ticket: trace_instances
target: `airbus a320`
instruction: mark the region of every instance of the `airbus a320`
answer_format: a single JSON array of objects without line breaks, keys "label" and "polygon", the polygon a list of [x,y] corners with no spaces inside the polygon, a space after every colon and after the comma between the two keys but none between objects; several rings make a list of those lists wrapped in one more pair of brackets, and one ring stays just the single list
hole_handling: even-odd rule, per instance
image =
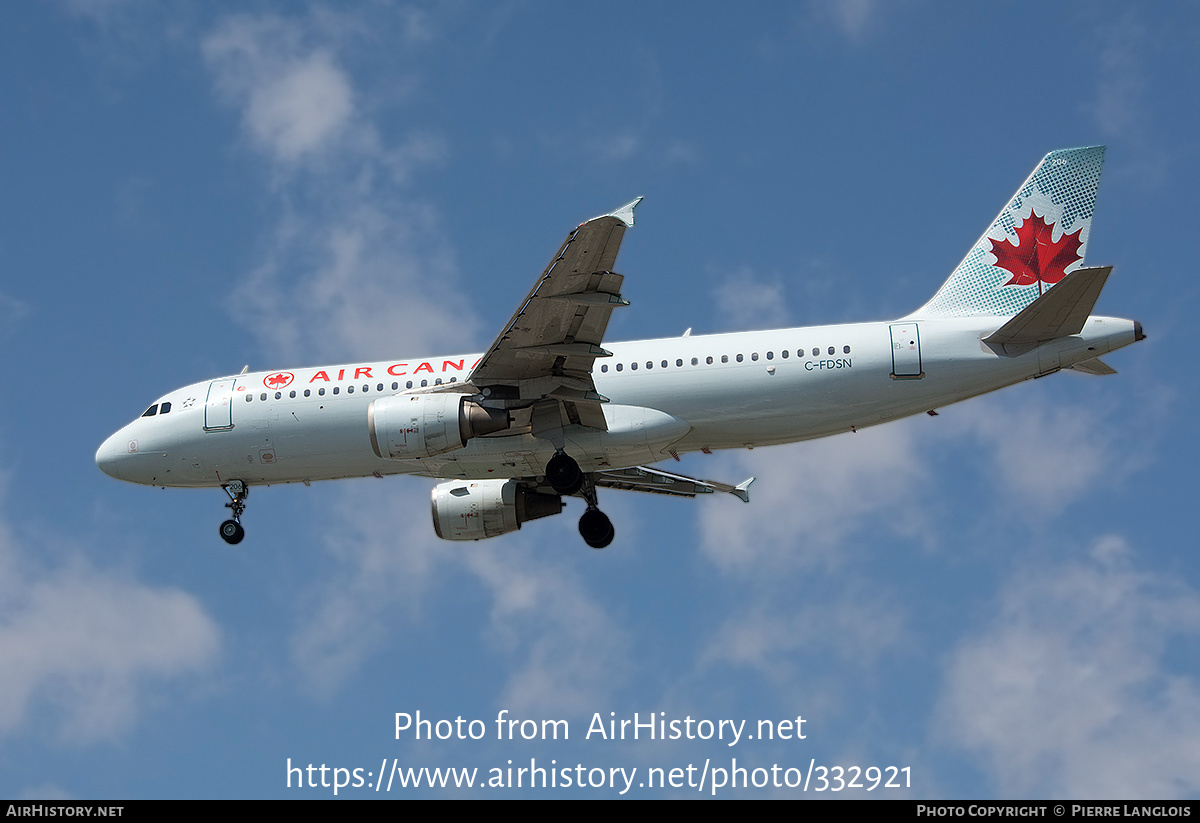
[{"label": "airbus a320", "polygon": [[688,452],[768,446],[839,434],[923,412],[1068,368],[1096,376],[1115,373],[1100,357],[1145,337],[1138,322],[1091,314],[1112,267],[1083,266],[1105,148],[1055,150],[1044,158],[933,297],[915,312],[893,321],[604,343],[611,312],[629,304],[622,296],[623,276],[614,272],[618,249],[641,198],[575,228],[485,352],[237,374],[195,383],[165,394],[101,445],[95,459],[105,474],[134,483],[165,487],[220,487],[231,515],[219,526],[226,543],[240,543],[248,493],[253,486],[411,473],[442,480],[432,491],[433,528],[445,540],[476,540],[513,532],[526,522],[562,512],[564,497],[578,496],[587,503],[578,528],[585,543],[599,549],[612,543],[615,527],[598,506],[601,488],[690,496],[721,492],[749,501],[750,479],[734,484],[692,478],[649,466]]}]

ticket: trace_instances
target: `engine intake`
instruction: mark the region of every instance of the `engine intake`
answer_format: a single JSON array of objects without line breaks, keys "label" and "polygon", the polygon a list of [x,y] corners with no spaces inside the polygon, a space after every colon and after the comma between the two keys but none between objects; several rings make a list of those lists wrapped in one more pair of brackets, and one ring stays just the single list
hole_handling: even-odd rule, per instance
[{"label": "engine intake", "polygon": [[439,393],[433,394],[399,395],[375,400],[368,407],[368,427],[372,448],[378,457],[397,460],[426,458],[464,447],[469,439],[505,429],[509,424],[508,411],[483,407],[469,400],[462,394]]},{"label": "engine intake", "polygon": [[563,502],[559,495],[536,492],[515,479],[497,480],[453,481],[439,484],[432,491],[432,513],[435,532],[440,538],[450,540],[480,540],[518,530],[523,522],[559,513],[563,510]]}]

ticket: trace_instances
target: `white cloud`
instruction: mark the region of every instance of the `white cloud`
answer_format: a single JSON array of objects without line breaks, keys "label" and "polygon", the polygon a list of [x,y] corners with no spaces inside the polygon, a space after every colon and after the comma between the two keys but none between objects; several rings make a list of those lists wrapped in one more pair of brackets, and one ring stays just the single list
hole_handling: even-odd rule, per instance
[{"label": "white cloud", "polygon": [[116,735],[132,725],[160,682],[205,670],[216,660],[220,644],[220,631],[200,603],[193,596],[173,588],[150,586],[124,576],[102,572],[77,559],[63,569],[49,573],[24,570],[27,563],[15,539],[0,525],[0,566],[5,573],[0,595],[0,725],[0,733],[15,733],[43,711],[53,717],[60,737],[71,742],[89,742]]},{"label": "white cloud", "polygon": [[[533,557],[526,545],[517,550],[469,552],[462,556],[468,568],[485,584],[494,599],[488,636],[515,662],[499,703],[519,715],[582,714],[608,702],[614,689],[623,683],[628,667],[626,634],[591,596],[582,581],[560,564]],[[571,517],[567,511],[559,517]]]},{"label": "white cloud", "polygon": [[476,322],[452,287],[457,278],[451,255],[438,239],[437,220],[429,209],[384,198],[351,199],[341,215],[291,215],[282,222],[267,258],[235,290],[234,315],[259,336],[270,353],[284,362],[368,359],[455,352],[472,338]]},{"label": "white cloud", "polygon": [[[1058,405],[1019,386],[1015,393],[983,398],[955,408],[948,416],[949,431],[980,439],[991,458],[989,491],[999,499],[1017,506],[1028,515],[1041,516],[1060,513],[1068,505],[1087,493],[1110,468],[1115,456],[1110,442],[1114,427],[1105,424],[1097,410],[1084,404]],[[1055,379],[1087,379],[1069,375]]]},{"label": "white cloud", "polygon": [[23,302],[8,296],[0,291],[0,342],[14,333],[30,311],[28,305]]},{"label": "white cloud", "polygon": [[[240,112],[245,134],[269,161],[281,215],[263,259],[236,289],[233,314],[260,337],[271,356],[289,360],[379,359],[459,349],[473,333],[474,321],[455,292],[452,256],[442,242],[434,210],[404,194],[402,187],[414,170],[442,160],[445,146],[437,136],[416,130],[394,142],[387,142],[374,122],[353,77],[340,61],[339,53],[365,34],[353,19],[318,10],[306,18],[285,20],[271,15],[233,15],[221,21],[203,42],[202,50],[220,96]],[[421,28],[412,38],[428,37],[428,30],[414,17],[406,29]]]},{"label": "white cloud", "polygon": [[1116,24],[1100,30],[1099,66],[1095,99],[1091,105],[1092,114],[1102,133],[1112,137],[1136,137],[1142,135],[1144,85],[1141,54],[1145,46],[1146,32],[1130,11]]},{"label": "white cloud", "polygon": [[720,285],[713,291],[720,313],[730,327],[739,330],[776,328],[787,325],[788,312],[782,283],[764,281],[749,268],[743,266],[731,274],[721,278]]},{"label": "white cloud", "polygon": [[284,160],[292,161],[325,145],[344,128],[353,110],[352,94],[347,78],[332,62],[328,54],[317,51],[290,66],[279,76],[252,90],[246,106],[247,126],[260,144],[268,147]]},{"label": "white cloud", "polygon": [[867,595],[860,591],[836,593],[831,601],[822,596],[820,603],[812,603],[800,608],[774,610],[771,606],[757,605],[750,613],[734,613],[717,631],[701,655],[701,664],[726,663],[758,669],[771,677],[776,682],[784,682],[797,676],[801,652],[820,653],[824,658],[843,657],[857,665],[866,665],[884,651],[903,641],[905,620],[902,610],[878,593]]},{"label": "white cloud", "polygon": [[438,573],[445,568],[446,551],[432,532],[428,497],[422,482],[394,478],[386,481],[368,480],[350,482],[334,499],[335,522],[322,527],[326,546],[335,561],[335,573],[319,582],[320,588],[312,593],[292,640],[292,656],[311,687],[322,695],[333,694],[386,639],[394,612],[401,611],[401,617],[413,620],[419,613]]},{"label": "white cloud", "polygon": [[1110,535],[1095,542],[1088,558],[1063,565],[1027,567],[1004,586],[985,627],[965,637],[950,657],[937,717],[941,738],[976,755],[999,794],[1006,796],[1122,798],[1194,796],[1200,787],[1200,683],[1172,669],[1165,652],[1176,637],[1193,644],[1200,634],[1200,594],[1167,576],[1137,571],[1124,539]]},{"label": "white cloud", "polygon": [[425,481],[408,481],[401,489],[393,479],[385,483],[360,482],[337,503],[338,523],[325,529],[338,570],[321,584],[293,640],[293,658],[309,684],[320,694],[330,696],[372,656],[387,646],[390,633],[401,619],[417,625],[423,619],[425,603],[474,578],[491,599],[489,620],[479,626],[480,637],[508,662],[506,680],[495,684],[495,700],[515,713],[577,712],[601,702],[622,680],[626,665],[624,632],[592,597],[586,585],[562,562],[549,559],[538,549],[554,539],[546,533],[573,527],[574,517],[564,511],[560,522],[538,521],[532,540],[519,533],[489,541],[485,544],[441,541],[432,531]]},{"label": "white cloud", "polygon": [[290,163],[328,147],[348,128],[355,115],[353,92],[348,78],[326,49],[305,45],[305,33],[297,24],[272,16],[237,15],[226,19],[203,43],[202,51],[223,96],[242,110],[244,125],[257,146],[279,161]]},{"label": "white cloud", "polygon": [[720,469],[705,472],[712,476],[740,477],[749,473],[757,478],[751,489],[751,505],[733,499],[707,500],[702,513],[702,549],[720,568],[754,574],[774,575],[782,568],[833,567],[847,559],[847,548],[840,543],[876,520],[893,534],[915,535],[921,532],[920,494],[926,469],[915,443],[915,421],[894,423],[840,436],[722,457]]},{"label": "white cloud", "polygon": [[837,2],[817,2],[808,4],[808,15],[818,22],[831,26],[839,31],[850,40],[859,40],[863,38],[879,12],[875,0],[837,0]]}]

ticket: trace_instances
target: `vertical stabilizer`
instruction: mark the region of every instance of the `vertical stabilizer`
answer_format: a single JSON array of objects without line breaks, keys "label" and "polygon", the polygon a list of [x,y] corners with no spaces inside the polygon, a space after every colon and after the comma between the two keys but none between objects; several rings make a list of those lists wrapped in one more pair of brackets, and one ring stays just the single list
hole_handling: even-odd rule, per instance
[{"label": "vertical stabilizer", "polygon": [[909,318],[987,315],[1007,316],[1017,314],[1046,291],[1083,264],[1105,150],[1103,145],[1049,152],[931,300]]}]

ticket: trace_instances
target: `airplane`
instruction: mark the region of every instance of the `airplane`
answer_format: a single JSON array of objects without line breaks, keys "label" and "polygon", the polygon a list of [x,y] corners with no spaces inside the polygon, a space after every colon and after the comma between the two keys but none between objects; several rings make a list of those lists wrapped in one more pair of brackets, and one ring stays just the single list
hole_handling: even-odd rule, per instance
[{"label": "airplane", "polygon": [[447,540],[478,540],[516,531],[526,522],[562,512],[564,497],[578,496],[587,503],[578,528],[586,544],[599,550],[614,539],[613,523],[598,507],[599,489],[631,490],[687,497],[723,492],[748,502],[751,479],[735,484],[693,478],[649,466],[688,452],[760,447],[830,436],[924,412],[1067,368],[1096,376],[1116,373],[1100,356],[1145,338],[1140,322],[1090,314],[1112,268],[1083,266],[1105,147],[1094,146],[1049,152],[931,299],[911,314],[892,321],[704,335],[604,344],[603,337],[613,310],[627,306],[613,265],[640,198],[574,229],[489,347],[482,353],[243,373],[194,383],[164,395],[100,446],[95,461],[108,476],[159,487],[222,487],[229,499],[219,534],[230,545],[243,540],[242,518],[251,486],[412,473],[442,480],[431,492],[434,532]]}]

